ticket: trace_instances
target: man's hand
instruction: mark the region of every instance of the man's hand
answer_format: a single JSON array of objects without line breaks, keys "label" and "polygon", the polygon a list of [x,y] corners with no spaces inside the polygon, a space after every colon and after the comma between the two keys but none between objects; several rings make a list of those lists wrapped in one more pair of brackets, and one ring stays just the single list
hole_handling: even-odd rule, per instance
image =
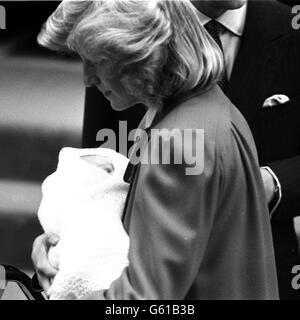
[{"label": "man's hand", "polygon": [[39,282],[46,293],[49,289],[51,284],[52,279],[56,274],[58,270],[51,265],[49,261],[48,256],[49,248],[56,245],[59,241],[59,237],[55,234],[52,233],[48,234],[44,233],[36,238],[33,244],[32,255],[32,259],[35,269],[37,273]]},{"label": "man's hand", "polygon": [[264,185],[265,192],[268,204],[271,202],[274,196],[276,187],[275,182],[272,175],[271,174],[267,169],[263,168],[261,168],[261,173]]}]

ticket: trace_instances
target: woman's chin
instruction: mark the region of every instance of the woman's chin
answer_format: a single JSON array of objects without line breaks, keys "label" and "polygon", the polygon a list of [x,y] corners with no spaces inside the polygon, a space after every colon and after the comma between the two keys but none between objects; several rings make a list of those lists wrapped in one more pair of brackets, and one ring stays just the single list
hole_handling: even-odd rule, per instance
[{"label": "woman's chin", "polygon": [[119,105],[113,104],[111,101],[111,106],[113,110],[118,111],[123,111],[127,109],[128,108]]},{"label": "woman's chin", "polygon": [[124,111],[132,107],[134,105],[124,105],[123,103],[123,105],[110,100],[110,103],[113,110],[118,111]]}]

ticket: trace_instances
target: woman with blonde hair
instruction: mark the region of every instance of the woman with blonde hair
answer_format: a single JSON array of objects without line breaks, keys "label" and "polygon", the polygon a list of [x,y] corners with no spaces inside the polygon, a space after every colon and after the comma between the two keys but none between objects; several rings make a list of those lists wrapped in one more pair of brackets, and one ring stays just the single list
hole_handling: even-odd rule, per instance
[{"label": "woman with blonde hair", "polygon": [[[129,263],[119,278],[112,282],[109,289],[92,293],[88,299],[278,299],[278,291],[272,239],[267,206],[254,142],[246,122],[238,111],[225,96],[217,84],[223,72],[222,55],[217,45],[201,25],[196,9],[189,0],[104,0],[63,2],[48,20],[38,38],[40,44],[53,50],[78,53],[83,61],[86,86],[95,86],[106,96],[115,110],[125,110],[140,102],[148,109],[140,126],[149,134],[138,143],[139,162],[128,167],[124,177],[131,183],[125,206],[123,220],[130,242],[128,258]],[[47,252],[51,239],[45,234],[36,239],[32,255],[42,285],[47,286],[47,279],[56,274],[48,263]],[[134,148],[131,159],[138,154]]]}]

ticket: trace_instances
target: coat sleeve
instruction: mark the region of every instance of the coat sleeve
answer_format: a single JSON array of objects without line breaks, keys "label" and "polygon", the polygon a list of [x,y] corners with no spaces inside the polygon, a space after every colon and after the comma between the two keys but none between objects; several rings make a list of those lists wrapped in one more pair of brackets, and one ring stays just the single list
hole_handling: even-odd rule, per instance
[{"label": "coat sleeve", "polygon": [[[131,214],[129,230],[130,245],[129,254],[129,266],[124,270],[119,279],[113,282],[108,290],[99,293],[98,298],[115,299],[183,299],[190,288],[196,276],[205,251],[212,227],[217,204],[221,171],[216,158],[214,149],[205,148],[204,169],[201,174],[187,175],[186,170],[189,165],[170,164],[150,165],[141,165],[138,175],[138,179]],[[175,146],[170,154],[180,156],[183,150]],[[164,137],[162,143],[169,143],[169,137]],[[192,146],[185,146],[185,150],[192,151]]]},{"label": "coat sleeve", "polygon": [[282,198],[280,203],[273,216],[273,219],[280,220],[287,220],[300,215],[300,155],[292,158],[270,163],[268,165],[273,171],[276,175],[281,184],[282,192]]}]

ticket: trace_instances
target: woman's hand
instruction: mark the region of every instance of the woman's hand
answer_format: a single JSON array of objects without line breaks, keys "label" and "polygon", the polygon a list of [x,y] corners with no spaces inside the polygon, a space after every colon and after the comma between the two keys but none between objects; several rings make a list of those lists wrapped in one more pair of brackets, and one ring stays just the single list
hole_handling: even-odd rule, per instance
[{"label": "woman's hand", "polygon": [[48,254],[50,246],[55,246],[58,242],[60,237],[55,234],[51,233],[48,234],[44,233],[36,238],[33,244],[32,255],[32,259],[38,278],[40,284],[46,293],[49,290],[52,280],[58,271],[58,270],[51,265],[48,258]]}]

